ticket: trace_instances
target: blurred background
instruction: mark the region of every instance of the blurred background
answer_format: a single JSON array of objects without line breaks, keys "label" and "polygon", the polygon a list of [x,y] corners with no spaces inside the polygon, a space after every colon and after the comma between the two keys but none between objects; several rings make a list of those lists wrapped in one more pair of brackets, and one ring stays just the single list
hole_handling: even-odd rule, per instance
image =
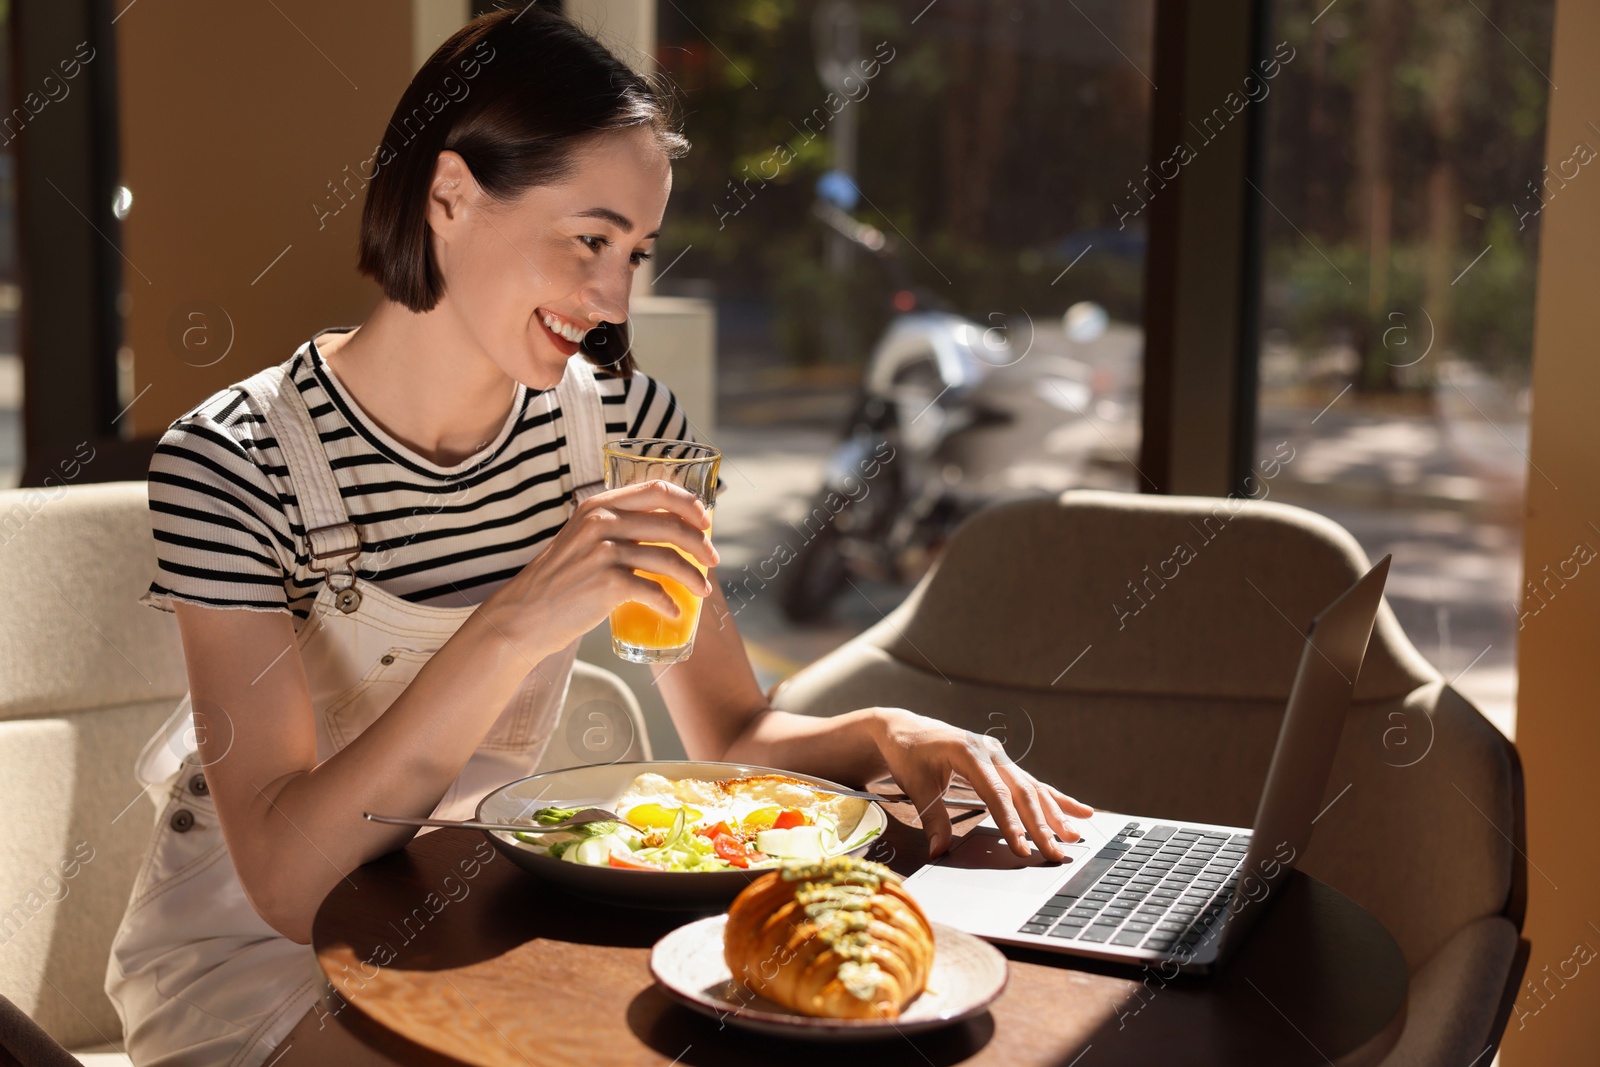
[{"label": "blurred background", "polygon": [[[1205,489],[1307,505],[1350,528],[1370,555],[1396,554],[1389,597],[1413,641],[1508,733],[1512,732],[1538,215],[1561,181],[1543,167],[1551,0],[1276,0],[1239,6],[1248,48],[1212,97],[1158,92],[1167,31],[1150,0],[571,0],[564,6],[638,68],[658,71],[675,89],[693,151],[681,161],[653,272],[635,294],[641,364],[683,394],[696,430],[728,455],[717,524],[723,580],[765,686],[877,621],[903,598],[961,516],[1010,496],[1075,488],[1182,490],[1183,442],[1146,442],[1146,355],[1205,331],[1148,305],[1183,255],[1157,229],[1223,215],[1239,247],[1215,259],[1234,307],[1230,477]],[[445,0],[217,5],[190,0],[0,5],[0,297],[0,481],[13,486],[142,476],[155,435],[208,393],[286,355],[316,329],[359,321],[377,294],[353,269],[361,169],[412,70],[454,27],[489,5]],[[1172,177],[1233,158],[1247,187],[1244,200],[1179,201]],[[870,441],[892,448],[894,459],[864,474]],[[658,752],[676,747],[657,701]]]},{"label": "blurred background", "polygon": [[[1085,364],[1083,403],[1059,397],[997,463],[1056,466],[1033,480],[1040,491],[1076,485],[1139,490],[1142,327],[1147,233],[1145,169],[1152,156],[1155,4],[1122,0],[942,0],[938,4],[677,0],[660,4],[656,61],[681,92],[694,151],[681,164],[658,264],[676,264],[655,290],[715,301],[719,435],[742,470],[730,476],[737,489],[782,494],[752,514],[798,521],[863,378],[863,365],[896,315],[894,297],[906,277],[982,328],[1006,327],[1012,348],[996,376],[1056,354]],[[1395,553],[1390,599],[1413,641],[1508,733],[1512,726],[1535,267],[1552,13],[1550,4],[1351,1],[1266,4],[1268,54],[1291,57],[1246,98],[1259,117],[1256,364],[1259,460],[1292,458],[1265,484],[1272,498],[1320,510],[1353,531],[1371,557]],[[772,653],[759,663],[775,678],[881,617],[909,586],[865,579],[841,589],[826,620],[796,630],[773,597],[752,600],[742,629]],[[860,57],[887,41],[895,56],[833,122],[830,138],[805,139],[795,127],[824,101],[829,24],[853,29]],[[902,278],[858,247],[838,256],[840,239],[813,214],[819,178],[842,167],[860,190],[852,212],[898,244]],[[1105,310],[1104,332],[1074,341],[1063,318],[1084,301]],[[741,566],[767,553],[784,529],[753,527]],[[797,148],[787,167],[770,164],[777,145]],[[1190,128],[1186,143],[1203,152],[1209,128]]]}]

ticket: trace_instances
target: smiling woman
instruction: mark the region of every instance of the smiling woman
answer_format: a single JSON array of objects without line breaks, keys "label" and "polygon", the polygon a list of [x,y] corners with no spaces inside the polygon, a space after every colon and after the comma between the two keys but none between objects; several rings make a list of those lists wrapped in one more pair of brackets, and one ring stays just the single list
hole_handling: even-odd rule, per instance
[{"label": "smiling woman", "polygon": [[[780,767],[857,785],[888,772],[925,811],[957,772],[974,784],[1019,853],[1030,835],[1053,858],[1085,808],[1006,762],[990,740],[898,709],[864,708],[823,720],[777,712],[763,699],[715,578],[710,513],[690,491],[658,480],[608,490],[579,478],[610,440],[643,436],[694,440],[672,393],[635,367],[626,327],[631,276],[654,247],[671,187],[671,159],[686,149],[657,90],[558,14],[534,5],[475,18],[424,64],[400,101],[363,209],[359,268],[378,282],[384,296],[360,325],[317,332],[288,359],[206,399],[169,427],[151,464],[149,490],[159,569],[143,602],[177,614],[191,691],[138,767],[162,811],[111,954],[106,981],[135,1064],[257,1066],[283,1043],[320,995],[307,941],[323,897],[355,868],[404,844],[412,832],[362,819],[362,811],[461,819],[490,791],[534,773],[562,706],[580,638],[629,601],[676,619],[680,612],[655,573],[708,600],[720,624],[697,636],[694,655],[656,679],[690,757]],[[468,54],[482,58],[473,89],[419,128],[401,126]],[[927,822],[936,853],[951,836],[936,804]]]},{"label": "smiling woman", "polygon": [[[388,299],[418,314],[433,309],[442,296],[449,263],[439,260],[440,244],[480,270],[460,280],[458,298],[479,313],[505,310],[521,293],[520,318],[567,356],[581,347],[589,361],[628,374],[633,364],[625,327],[627,271],[649,257],[670,182],[669,161],[689,148],[651,83],[621,66],[598,42],[544,9],[527,9],[517,17],[489,16],[475,21],[440,48],[418,73],[395,109],[363,212],[359,268],[379,283]],[[414,134],[398,120],[422,107],[463,56],[479,56],[477,90]],[[616,200],[606,203],[572,201],[569,187],[563,197],[540,197],[566,184],[580,168],[602,171]],[[477,242],[455,250],[438,240],[437,217],[481,209],[486,227],[468,224]],[[528,293],[555,288],[576,296],[588,282],[591,302],[533,309],[525,305]],[[420,188],[439,184],[442,177],[448,195],[419,195]],[[537,231],[515,232],[517,220],[537,221]],[[553,262],[537,252],[557,252]],[[584,184],[583,196],[598,187]]]},{"label": "smiling woman", "polygon": [[[306,941],[316,904],[343,873],[405,840],[359,827],[361,809],[468,814],[481,793],[534,770],[558,714],[578,636],[622,600],[666,598],[633,567],[680,576],[699,592],[706,581],[666,543],[714,564],[703,509],[686,494],[648,485],[579,508],[586,489],[573,483],[572,451],[626,436],[690,437],[688,419],[666,387],[635,370],[626,330],[630,277],[654,242],[670,186],[670,158],[686,149],[655,89],[558,16],[539,9],[486,16],[461,29],[421,68],[395,110],[366,187],[360,262],[385,297],[360,325],[320,331],[284,362],[201,402],[169,427],[150,466],[150,494],[159,565],[144,603],[179,615],[191,692],[139,768],[164,799],[157,832],[112,951],[106,988],[121,1012],[130,1055],[140,1064],[261,1063],[316,999]],[[474,91],[430,108],[438,83],[467,71]],[[592,536],[602,522],[615,542]],[[429,122],[406,121],[423,106]]]}]

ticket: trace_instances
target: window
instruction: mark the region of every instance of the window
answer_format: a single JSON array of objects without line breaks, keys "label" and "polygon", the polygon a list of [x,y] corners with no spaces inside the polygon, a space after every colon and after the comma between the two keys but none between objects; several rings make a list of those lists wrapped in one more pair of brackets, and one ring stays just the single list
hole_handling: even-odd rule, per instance
[{"label": "window", "polygon": [[[677,164],[667,223],[655,260],[657,294],[713,298],[718,321],[719,440],[736,466],[767,450],[788,502],[764,507],[798,520],[855,401],[867,364],[892,325],[902,328],[920,312],[949,312],[971,322],[997,407],[1011,413],[934,450],[919,467],[932,478],[999,489],[1135,488],[1144,246],[1142,219],[1120,227],[1115,206],[1147,162],[1154,4],[1121,0],[920,0],[673,0],[659,6],[657,65],[678,86],[692,152]],[[927,558],[915,544],[857,564],[853,578],[861,595],[838,582],[835,641],[873,622],[903,595]],[[909,342],[897,371],[886,371],[909,434],[939,439],[946,407],[962,393],[925,358],[918,367]],[[747,561],[737,556],[722,567],[725,579]],[[750,556],[764,559],[773,546],[752,544]],[[761,537],[785,536],[780,522]]]},{"label": "window", "polygon": [[1320,510],[1352,531],[1371,557],[1395,553],[1387,595],[1410,639],[1457,687],[1509,733],[1514,712],[1518,617],[1540,602],[1523,597],[1520,523],[1527,462],[1529,377],[1539,213],[1563,180],[1544,171],[1544,130],[1553,6],[1549,0],[1403,4],[1395,0],[1348,0],[1336,5],[1273,2],[1274,33],[1297,49],[1291,76],[1279,79],[1265,134],[1258,456],[1293,455],[1273,484],[1274,498]]},{"label": "window", "polygon": [[[17,159],[15,152],[15,136],[9,132],[0,137],[0,488],[15,488],[20,482],[23,464],[22,391],[22,365],[19,346],[18,316],[20,301],[16,222]],[[13,5],[0,5],[0,115],[10,115],[13,107],[13,87],[15,79],[12,32],[14,11]]]}]

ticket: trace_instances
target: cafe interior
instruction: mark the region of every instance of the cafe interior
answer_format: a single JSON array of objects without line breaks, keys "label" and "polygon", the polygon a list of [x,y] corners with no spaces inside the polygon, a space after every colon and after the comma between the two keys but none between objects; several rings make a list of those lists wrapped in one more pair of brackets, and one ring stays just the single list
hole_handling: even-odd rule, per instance
[{"label": "cafe interior", "polygon": [[[0,589],[0,983],[0,1065],[788,1064],[837,1053],[882,1064],[1353,1064],[1536,1067],[1597,1062],[1600,933],[1599,578],[1586,577],[1600,542],[1599,302],[1600,4],[1573,0],[2,0],[0,36]],[[512,471],[501,498],[359,515],[362,480],[441,472],[323,373],[279,392],[318,335],[402,306],[362,263],[385,165],[443,152],[447,130],[539,76],[512,43],[560,38],[615,91],[652,92],[682,139],[660,228],[621,286],[634,381],[587,371],[599,330],[540,342],[571,358],[560,385],[517,381],[515,395],[563,414],[545,480]],[[518,651],[461,778],[404,809],[349,804],[302,828],[285,786],[244,772],[251,736],[210,693],[198,629],[272,620],[291,640],[233,644],[247,688],[281,664],[306,675],[300,801],[342,776],[397,782],[418,767],[355,735],[458,714],[490,684],[423,668],[509,578],[423,592],[375,549],[426,552],[432,524],[497,503],[531,517],[520,567],[562,541],[539,500],[566,508],[653,478],[715,517],[706,598],[667,577],[700,621],[638,637],[665,612],[630,602],[579,626],[556,676]],[[311,607],[296,615],[166,605],[239,554],[199,533],[186,493],[212,477],[283,522],[255,553]],[[786,731],[859,723],[894,734],[865,760],[763,762],[776,742],[709,744],[683,694],[739,692]],[[318,870],[296,923],[242,859],[258,808]],[[237,466],[189,453],[179,424],[231,425]],[[348,534],[348,567],[324,567],[326,539]],[[590,417],[604,450],[568,451]],[[257,528],[223,509],[217,540]]]}]

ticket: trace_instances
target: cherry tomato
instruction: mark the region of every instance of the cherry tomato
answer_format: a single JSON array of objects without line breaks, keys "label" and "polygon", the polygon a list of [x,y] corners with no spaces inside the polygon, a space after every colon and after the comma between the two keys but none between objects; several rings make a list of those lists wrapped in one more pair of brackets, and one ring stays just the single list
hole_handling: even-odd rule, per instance
[{"label": "cherry tomato", "polygon": [[720,821],[711,826],[698,828],[695,833],[713,839],[721,835],[733,836],[733,832],[725,821]]},{"label": "cherry tomato", "polygon": [[712,838],[714,849],[717,856],[736,867],[743,868],[748,868],[750,861],[750,856],[743,842],[729,834],[720,834]]},{"label": "cherry tomato", "polygon": [[774,829],[786,829],[806,825],[808,820],[803,813],[793,809],[785,809],[776,818],[773,824]]}]

